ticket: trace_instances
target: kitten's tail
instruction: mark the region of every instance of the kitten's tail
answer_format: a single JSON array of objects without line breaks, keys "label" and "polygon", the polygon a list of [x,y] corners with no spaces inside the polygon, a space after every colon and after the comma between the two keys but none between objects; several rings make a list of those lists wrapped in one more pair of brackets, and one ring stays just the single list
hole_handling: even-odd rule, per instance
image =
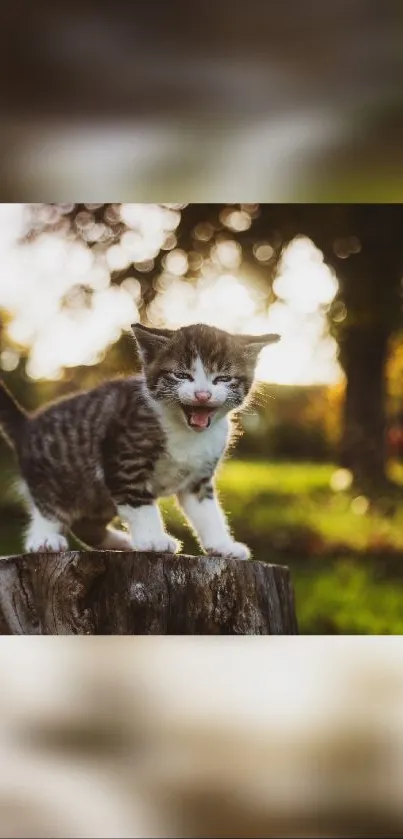
[{"label": "kitten's tail", "polygon": [[6,387],[4,383],[0,380],[0,430],[8,443],[12,448],[16,448],[21,438],[29,415],[25,411],[16,401]]}]

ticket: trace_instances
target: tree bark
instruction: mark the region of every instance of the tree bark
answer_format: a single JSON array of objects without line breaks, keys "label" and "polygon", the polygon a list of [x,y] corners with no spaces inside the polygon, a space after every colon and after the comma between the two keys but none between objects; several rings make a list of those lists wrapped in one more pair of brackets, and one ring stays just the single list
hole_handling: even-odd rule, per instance
[{"label": "tree bark", "polygon": [[215,557],[103,551],[80,552],[71,551],[57,554],[35,554],[5,557],[0,560],[0,634],[106,634],[298,634],[292,585],[288,568],[254,561],[248,562]]}]

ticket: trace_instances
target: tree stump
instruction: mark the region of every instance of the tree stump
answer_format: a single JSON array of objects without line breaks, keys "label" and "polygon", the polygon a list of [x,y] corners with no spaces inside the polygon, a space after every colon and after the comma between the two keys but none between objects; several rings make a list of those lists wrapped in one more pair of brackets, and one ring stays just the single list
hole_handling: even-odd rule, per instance
[{"label": "tree stump", "polygon": [[0,561],[0,634],[86,635],[135,634],[241,634],[298,634],[292,585],[288,568],[254,561],[242,561],[217,557],[105,551],[68,551],[61,553],[46,553],[4,557]]}]

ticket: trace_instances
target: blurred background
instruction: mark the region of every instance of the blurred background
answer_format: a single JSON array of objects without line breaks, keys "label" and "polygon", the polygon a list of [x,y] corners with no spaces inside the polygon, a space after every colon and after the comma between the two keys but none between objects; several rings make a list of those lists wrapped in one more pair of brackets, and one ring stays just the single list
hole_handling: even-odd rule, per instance
[{"label": "blurred background", "polygon": [[[398,633],[402,631],[403,485],[403,395],[401,385],[403,366],[403,207],[398,205],[232,204],[44,204],[0,204],[0,253],[1,377],[28,410],[54,398],[95,385],[109,377],[139,370],[129,325],[135,321],[173,328],[200,321],[235,332],[280,332],[282,342],[263,351],[258,364],[256,397],[242,418],[243,434],[218,476],[220,493],[237,538],[250,545],[255,559],[286,564],[292,569],[301,633]],[[0,551],[3,555],[21,552],[24,514],[13,488],[15,469],[12,453],[0,443]],[[173,502],[162,502],[169,529],[183,540],[186,553],[198,553],[198,548]]]},{"label": "blurred background", "polygon": [[329,657],[329,638],[157,638],[26,638],[0,640],[0,665],[2,674],[1,713],[0,836],[6,839],[62,839],[193,837],[236,839],[279,837],[401,837],[403,832],[402,781],[403,738],[401,644],[397,638],[333,638]]},{"label": "blurred background", "polygon": [[398,201],[402,198],[403,168],[402,3],[398,0],[301,0],[297,3],[284,0],[231,0],[215,0],[213,12],[208,0],[182,0],[108,3],[40,0],[32,4],[16,0],[0,10],[0,184],[4,201],[118,197],[122,200],[156,201],[165,199],[211,201],[227,200],[272,201]]}]

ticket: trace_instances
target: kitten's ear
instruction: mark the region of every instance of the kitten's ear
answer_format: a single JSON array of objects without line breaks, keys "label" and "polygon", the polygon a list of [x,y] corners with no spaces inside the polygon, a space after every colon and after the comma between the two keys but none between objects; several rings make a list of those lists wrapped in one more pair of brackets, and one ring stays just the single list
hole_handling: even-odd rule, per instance
[{"label": "kitten's ear", "polygon": [[258,356],[262,349],[271,344],[276,343],[282,338],[279,334],[271,334],[257,335],[242,335],[238,336],[245,349],[247,356],[255,362],[257,361]]},{"label": "kitten's ear", "polygon": [[139,323],[131,325],[132,331],[142,359],[146,363],[152,362],[156,355],[168,345],[170,340],[174,334],[172,330],[152,328],[153,327],[146,327]]}]

